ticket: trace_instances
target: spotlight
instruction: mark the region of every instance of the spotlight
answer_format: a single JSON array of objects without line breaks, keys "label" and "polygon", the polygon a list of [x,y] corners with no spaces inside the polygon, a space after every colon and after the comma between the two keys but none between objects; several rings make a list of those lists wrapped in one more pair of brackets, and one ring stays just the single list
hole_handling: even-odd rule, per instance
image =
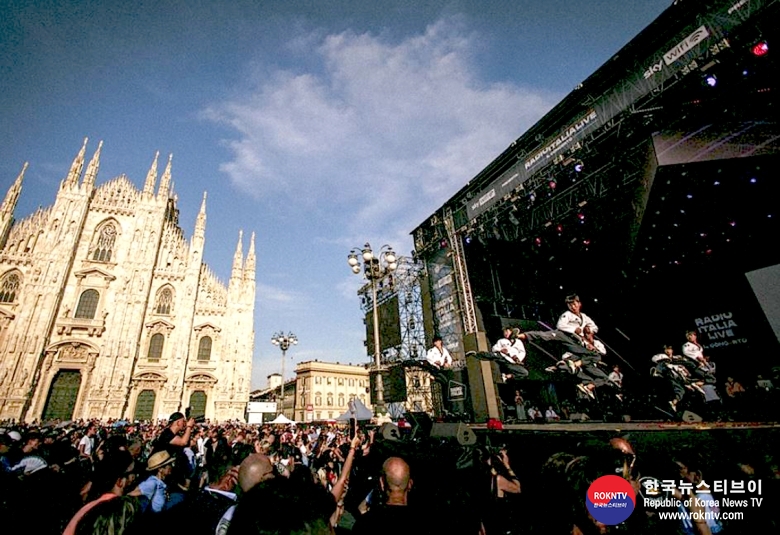
[{"label": "spotlight", "polygon": [[717,179],[714,183],[715,187],[716,186],[720,185],[720,181],[717,181]]},{"label": "spotlight", "polygon": [[557,185],[556,181],[553,179],[554,180],[550,180],[548,184],[551,190],[552,188],[552,190],[556,189]]},{"label": "spotlight", "polygon": [[580,221],[584,221],[585,219],[585,214],[580,212],[577,216]]},{"label": "spotlight", "polygon": [[717,78],[715,75],[711,74],[706,76],[704,80],[706,84],[710,87],[715,87],[717,84]]},{"label": "spotlight", "polygon": [[556,229],[558,233],[562,233],[563,231],[563,226],[560,224],[559,223],[556,227]]},{"label": "spotlight", "polygon": [[757,57],[761,57],[767,54],[769,50],[768,44],[765,40],[757,43],[751,47],[751,53]]},{"label": "spotlight", "polygon": [[591,241],[589,239],[585,239],[584,241],[583,239],[583,245],[588,246],[590,245]]},{"label": "spotlight", "polygon": [[471,236],[467,235],[464,240],[465,244],[469,244],[473,241],[472,240]]},{"label": "spotlight", "polygon": [[446,239],[442,239],[440,242],[440,247],[443,248],[447,248],[448,244],[448,243]]},{"label": "spotlight", "polygon": [[583,171],[584,167],[584,163],[580,160],[579,160],[577,161],[576,161],[573,168],[575,172],[579,173]]},{"label": "spotlight", "polygon": [[536,198],[535,192],[532,191],[529,195],[529,199],[531,203],[535,202]]},{"label": "spotlight", "polygon": [[540,246],[542,242],[542,239],[540,237],[536,237],[534,241],[537,246]]},{"label": "spotlight", "polygon": [[750,183],[756,183],[757,181],[758,180],[754,177],[750,179]]}]

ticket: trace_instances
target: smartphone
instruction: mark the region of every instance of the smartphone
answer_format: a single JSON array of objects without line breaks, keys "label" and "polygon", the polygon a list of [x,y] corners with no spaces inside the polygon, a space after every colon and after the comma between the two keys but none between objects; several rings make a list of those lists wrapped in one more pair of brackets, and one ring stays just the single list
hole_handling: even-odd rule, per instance
[{"label": "smartphone", "polygon": [[349,421],[349,436],[350,440],[354,438],[356,436],[357,432],[357,422],[356,418],[350,418]]}]

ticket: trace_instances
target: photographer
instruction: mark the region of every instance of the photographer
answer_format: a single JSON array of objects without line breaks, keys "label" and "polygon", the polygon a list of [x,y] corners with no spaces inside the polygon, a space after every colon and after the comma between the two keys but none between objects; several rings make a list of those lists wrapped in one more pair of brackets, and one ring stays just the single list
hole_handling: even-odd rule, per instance
[{"label": "photographer", "polygon": [[152,455],[161,451],[167,451],[176,462],[174,472],[170,478],[172,485],[179,485],[184,488],[188,488],[192,474],[189,469],[190,463],[184,451],[190,445],[190,441],[195,424],[195,420],[191,417],[189,420],[185,419],[185,415],[180,412],[175,412],[170,416],[168,425],[160,434],[153,446]]}]

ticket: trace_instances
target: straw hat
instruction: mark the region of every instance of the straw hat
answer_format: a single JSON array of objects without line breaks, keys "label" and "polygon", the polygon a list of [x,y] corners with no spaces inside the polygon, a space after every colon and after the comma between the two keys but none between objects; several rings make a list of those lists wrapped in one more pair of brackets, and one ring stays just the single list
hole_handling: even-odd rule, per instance
[{"label": "straw hat", "polygon": [[154,454],[148,459],[146,471],[155,471],[165,466],[174,462],[176,460],[166,451],[160,451]]}]

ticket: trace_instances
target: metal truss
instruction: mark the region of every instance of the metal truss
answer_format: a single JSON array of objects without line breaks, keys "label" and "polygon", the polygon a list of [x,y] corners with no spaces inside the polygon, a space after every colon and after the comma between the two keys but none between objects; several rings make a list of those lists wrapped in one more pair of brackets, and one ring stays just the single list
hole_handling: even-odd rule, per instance
[{"label": "metal truss", "polygon": [[[397,269],[377,282],[377,305],[382,305],[397,295],[398,300],[401,337],[401,345],[383,350],[382,362],[394,362],[420,358],[426,353],[421,288],[420,282],[424,268],[423,263],[413,257],[399,256]],[[372,310],[372,300],[370,285],[366,284],[357,292],[361,297],[361,308],[365,314]]]}]

